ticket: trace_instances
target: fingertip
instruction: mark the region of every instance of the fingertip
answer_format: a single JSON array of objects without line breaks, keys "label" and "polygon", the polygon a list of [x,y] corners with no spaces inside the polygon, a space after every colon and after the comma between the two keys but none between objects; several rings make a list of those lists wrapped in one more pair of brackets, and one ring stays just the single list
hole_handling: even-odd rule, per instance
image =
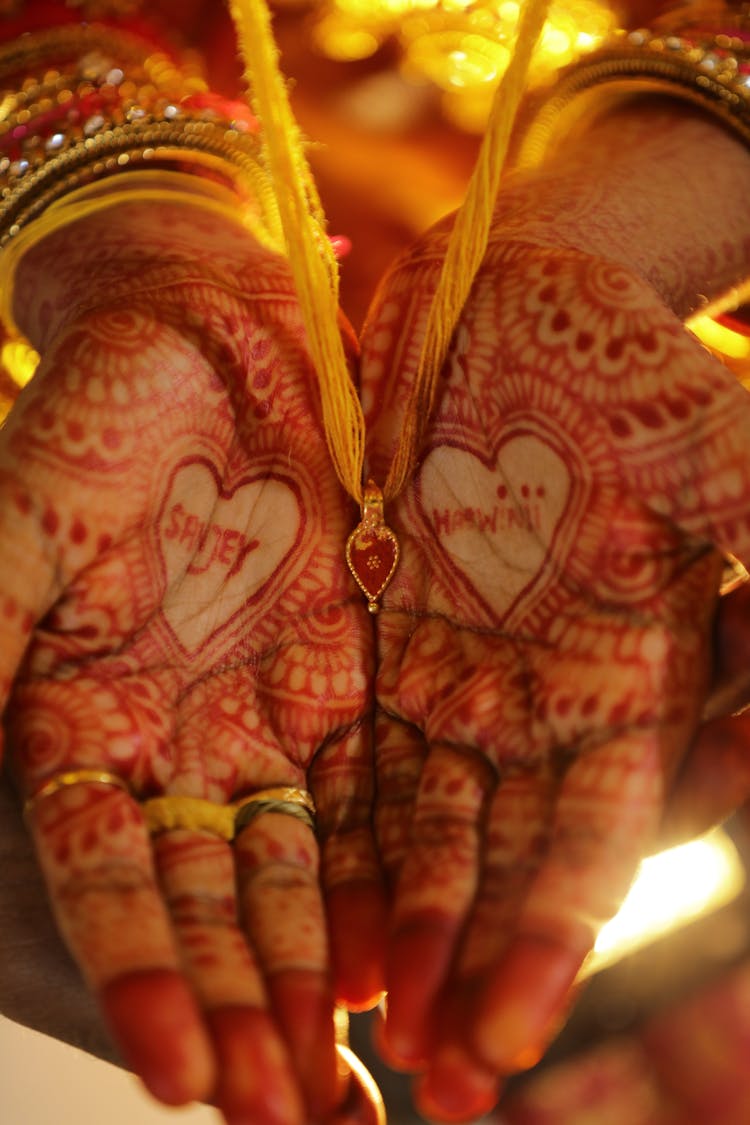
[{"label": "fingertip", "polygon": [[385,987],[385,954],[387,919],[387,906],[384,892],[381,886],[375,883],[362,880],[337,886],[327,892],[326,901],[337,999],[351,1011],[355,1012],[368,1010],[376,1005],[382,997]]},{"label": "fingertip", "polygon": [[311,970],[286,970],[269,977],[268,984],[273,1009],[291,1057],[292,1065],[301,1085],[309,1117],[314,1120],[322,1120],[328,1117],[345,1095],[347,1078],[340,1073],[335,1041],[334,1008],[332,994],[327,980],[321,973]]},{"label": "fingertip", "polygon": [[215,1056],[194,996],[179,973],[169,969],[156,969],[126,974],[111,981],[100,990],[99,999],[104,1018],[126,1066],[139,1076],[153,1096],[165,1104],[176,1106],[208,1099],[216,1079]]},{"label": "fingertip", "polygon": [[501,1090],[500,1081],[496,1075],[480,1065],[459,1045],[450,1044],[440,1049],[427,1072],[414,1082],[414,1098],[418,1111],[429,1120],[451,1125],[474,1120],[489,1113],[498,1102]]},{"label": "fingertip", "polygon": [[415,1067],[421,1066],[431,1053],[435,1030],[434,1008],[450,966],[455,932],[454,920],[448,917],[436,916],[412,922],[396,931],[392,939],[388,957],[387,974],[388,999],[384,1041],[395,1056]]},{"label": "fingertip", "polygon": [[427,1059],[419,1059],[414,1061],[401,1057],[391,1045],[386,1036],[386,1021],[384,1011],[380,1011],[374,1016],[371,1033],[373,1045],[377,1054],[384,1063],[393,1070],[408,1074],[417,1073],[425,1068]]},{"label": "fingertip", "polygon": [[278,1032],[270,1015],[261,1009],[237,1006],[214,1009],[206,1018],[211,1030],[219,1064],[219,1075],[212,1099],[226,1118],[228,1125],[302,1125],[305,1119],[301,1096],[291,1071],[290,1063]]},{"label": "fingertip", "polygon": [[585,955],[578,953],[546,938],[518,938],[507,951],[481,999],[474,1033],[474,1046],[478,1056],[489,1069],[501,1074],[509,1074],[529,1068],[537,1063],[565,1018],[574,998],[574,984]]}]

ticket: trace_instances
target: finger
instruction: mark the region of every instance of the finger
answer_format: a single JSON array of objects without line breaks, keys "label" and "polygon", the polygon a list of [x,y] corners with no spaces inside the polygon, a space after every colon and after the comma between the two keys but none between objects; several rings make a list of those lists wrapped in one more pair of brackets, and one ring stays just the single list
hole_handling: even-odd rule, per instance
[{"label": "finger", "polygon": [[379,851],[387,883],[391,891],[396,887],[410,846],[413,816],[421,775],[428,752],[426,740],[418,728],[397,720],[382,711],[376,721],[375,732],[377,789],[376,828]]},{"label": "finger", "polygon": [[714,719],[702,725],[684,761],[667,804],[661,830],[662,836],[671,843],[701,834],[728,817],[750,798],[750,713]]},{"label": "finger", "polygon": [[149,840],[137,804],[120,789],[93,784],[78,784],[56,792],[34,806],[29,820],[59,929],[93,991],[98,995],[105,1019],[126,1065],[137,1073],[156,1098],[175,1105],[208,1098],[215,1083],[215,1057],[193,994],[184,981],[171,925],[156,881]]},{"label": "finger", "polygon": [[371,725],[366,719],[339,738],[330,741],[319,751],[309,776],[316,805],[316,821],[321,853],[321,877],[327,913],[336,1001],[352,1010],[365,1010],[378,1002],[385,986],[384,960],[387,908],[381,868],[373,833],[374,777]]},{"label": "finger", "polygon": [[0,711],[4,710],[14,676],[29,641],[32,630],[38,619],[54,600],[58,592],[54,576],[55,552],[52,531],[58,517],[53,508],[42,501],[42,512],[35,511],[29,491],[9,472],[0,468],[0,587],[3,592],[0,602]]},{"label": "finger", "polygon": [[487,977],[510,945],[527,891],[545,856],[557,784],[539,766],[510,771],[502,780],[488,807],[480,884],[448,988],[441,1001],[439,1016],[440,1036],[426,1072],[419,1080],[415,1094],[421,1112],[431,1120],[450,1122],[472,1120],[489,1112],[498,1100],[500,1089],[498,1074],[479,1063],[471,1047],[471,1028]]},{"label": "finger", "polygon": [[334,1007],[324,909],[318,881],[318,849],[309,825],[284,813],[269,812],[256,818],[239,834],[234,845],[241,916],[263,970],[273,1012],[284,1037],[311,1119],[323,1119],[334,1110],[345,1092],[338,1069],[333,1017]]},{"label": "finger", "polygon": [[158,874],[171,915],[186,974],[203,1008],[212,1036],[218,1067],[218,1082],[212,1098],[231,1125],[244,1125],[251,1121],[261,1125],[292,1125],[303,1120],[301,1101],[282,1040],[269,1014],[260,971],[237,921],[234,858],[230,847],[222,840],[204,833],[176,831],[160,834],[153,843]]},{"label": "finger", "polygon": [[413,1092],[416,1107],[421,1115],[428,1120],[445,1123],[470,1122],[489,1114],[498,1102],[501,1092],[501,1081],[495,1073],[478,1063],[468,1051],[456,1043],[442,1047],[437,1056],[431,1063],[429,1070],[415,1080]]},{"label": "finger", "polygon": [[403,866],[394,907],[387,976],[389,997],[385,1037],[394,1055],[417,1066],[429,1055],[435,1030],[431,1014],[450,967],[459,933],[477,888],[482,810],[492,771],[476,756],[436,747],[425,762],[413,819],[411,848]]},{"label": "finger", "polygon": [[572,1000],[572,986],[602,924],[618,910],[641,858],[655,833],[662,804],[662,739],[656,730],[644,730],[624,735],[579,756],[569,769],[560,790],[548,853],[524,901],[512,942],[489,978],[486,990],[480,1001],[473,1043],[479,1059],[499,1073],[508,1073],[536,1062],[563,1018]]}]

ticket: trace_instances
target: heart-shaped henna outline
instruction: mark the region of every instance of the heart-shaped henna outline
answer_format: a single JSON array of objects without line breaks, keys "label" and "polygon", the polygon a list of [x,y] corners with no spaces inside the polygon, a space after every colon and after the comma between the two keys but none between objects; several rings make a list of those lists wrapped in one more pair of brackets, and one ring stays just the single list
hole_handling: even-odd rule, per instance
[{"label": "heart-shaped henna outline", "polygon": [[[258,612],[259,603],[280,589],[292,577],[290,569],[299,552],[305,526],[305,509],[295,481],[261,468],[234,481],[223,479],[208,458],[198,456],[181,460],[171,472],[156,521],[160,566],[166,589],[161,615],[172,639],[189,657],[237,632],[250,612]],[[216,496],[212,506],[203,497]]]},{"label": "heart-shaped henna outline", "polygon": [[488,620],[506,623],[540,599],[576,544],[590,495],[590,474],[562,433],[551,430],[543,421],[527,418],[507,428],[492,457],[466,445],[447,442],[433,448],[423,460],[416,485],[416,503],[421,523],[430,529],[430,540],[437,545],[434,557],[451,589],[461,588]]}]

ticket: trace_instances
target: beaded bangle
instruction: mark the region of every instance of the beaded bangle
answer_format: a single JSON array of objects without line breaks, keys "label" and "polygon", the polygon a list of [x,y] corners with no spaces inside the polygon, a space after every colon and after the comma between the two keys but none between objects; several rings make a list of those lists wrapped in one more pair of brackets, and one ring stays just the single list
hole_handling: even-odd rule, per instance
[{"label": "beaded bangle", "polygon": [[591,107],[592,101],[600,105],[603,97],[645,92],[667,94],[696,105],[709,112],[750,145],[750,30],[746,30],[747,18],[736,16],[733,25],[717,31],[692,23],[676,31],[648,30],[619,31],[597,49],[585,55],[560,75],[549,93],[542,92],[533,102],[518,144],[516,163],[522,166],[538,164],[552,142],[563,136]]},{"label": "beaded bangle", "polygon": [[228,184],[244,203],[255,208],[264,227],[276,229],[275,205],[259,155],[256,121],[246,106],[210,95],[200,77],[135,35],[98,24],[73,24],[26,35],[0,49],[0,153],[0,247],[58,198],[87,183],[142,164],[177,166],[183,171],[207,174]]}]

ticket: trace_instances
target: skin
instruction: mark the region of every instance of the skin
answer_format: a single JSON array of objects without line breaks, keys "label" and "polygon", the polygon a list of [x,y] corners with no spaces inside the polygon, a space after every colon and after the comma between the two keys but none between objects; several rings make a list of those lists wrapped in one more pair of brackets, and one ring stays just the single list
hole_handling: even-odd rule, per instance
[{"label": "skin", "polygon": [[[707,277],[717,293],[746,263],[745,155],[708,125],[699,141],[715,154],[695,171],[696,134],[683,132],[679,113],[661,133],[651,161],[638,146],[642,191],[629,234],[617,240],[632,203],[630,169],[606,160],[590,177],[590,152],[552,166],[554,190],[512,191],[452,359],[422,465],[391,517],[404,545],[404,562],[379,624],[378,825],[380,854],[396,896],[390,958],[391,1013],[385,1048],[412,1065],[430,1062],[418,1096],[432,1116],[461,1119],[492,1103],[500,1074],[535,1057],[570,1000],[569,987],[597,923],[607,917],[659,824],[664,797],[697,724],[709,677],[709,620],[721,567],[713,542],[741,551],[743,534],[726,513],[744,497],[745,398],[678,326]],[[42,247],[19,279],[23,326],[47,358],[3,438],[9,556],[5,566],[7,683],[23,659],[9,719],[20,785],[28,791],[62,765],[116,765],[140,796],[163,790],[227,800],[239,791],[282,781],[310,785],[320,808],[323,883],[339,995],[362,1005],[378,990],[380,896],[367,816],[373,795],[367,727],[372,635],[337,554],[354,516],[330,474],[287,279],[233,231],[223,237],[217,278],[158,272],[158,250],[175,248],[169,214],[118,214],[117,237],[102,223]],[[339,1099],[330,1026],[331,995],[315,847],[296,823],[267,816],[236,851],[237,902],[228,850],[193,833],[172,834],[150,852],[133,802],[117,791],[86,787],[40,804],[33,826],[58,917],[129,1061],[166,1101],[212,1095],[230,1120],[288,1120],[327,1113]],[[387,463],[442,242],[440,234],[393,274],[364,334],[363,351],[376,472]],[[717,189],[706,170],[726,172],[732,229],[716,252],[712,211],[690,198],[645,238],[642,225],[664,192],[653,176],[671,136],[673,182],[698,175],[709,200]],[[124,364],[145,397],[129,399],[115,450],[97,406]],[[89,405],[84,430],[102,477],[88,485],[75,466],[82,385]],[[236,1061],[255,1052],[275,1077],[275,1104]],[[127,946],[116,918],[136,903],[147,939]],[[202,221],[202,243],[183,231],[188,256],[215,257],[217,231]],[[476,550],[501,560],[498,585],[465,559]],[[226,275],[257,278],[265,301],[239,297]],[[277,372],[252,384],[277,336],[285,341]],[[264,541],[262,512],[282,513],[283,536]],[[657,430],[650,459],[634,465],[639,433]],[[289,869],[302,926],[287,925]],[[618,213],[602,211],[618,182],[629,186]],[[571,206],[590,181],[600,185],[586,212]],[[597,689],[581,698],[578,685],[595,664]],[[571,326],[597,327],[585,348]],[[630,570],[606,585],[624,553]],[[261,348],[248,353],[260,318]],[[614,338],[638,343],[608,352]],[[325,641],[305,631],[323,622]],[[117,885],[96,879],[115,868]]]},{"label": "skin", "polygon": [[[417,1106],[431,1119],[459,1122],[489,1111],[499,1095],[499,1078],[535,1062],[563,1020],[575,994],[575,979],[602,923],[615,912],[642,857],[653,849],[671,789],[696,733],[702,761],[719,730],[699,723],[710,680],[712,616],[723,564],[718,548],[747,551],[750,416],[746,391],[684,329],[679,318],[736,279],[747,261],[748,204],[733,195],[727,257],[720,261],[704,218],[682,225],[721,166],[727,190],[749,156],[704,120],[657,103],[612,115],[543,168],[507,182],[490,246],[444,370],[432,425],[409,486],[387,512],[404,554],[378,622],[377,828],[386,873],[394,893],[387,970],[389,1005],[380,1045],[393,1064],[419,1072]],[[374,476],[383,478],[396,437],[446,236],[438,229],[393,269],[363,336],[364,398],[369,410]],[[711,173],[690,175],[691,194],[674,190],[682,160],[703,150]],[[670,187],[669,206],[652,216],[654,194]],[[585,170],[594,187],[576,197]]]},{"label": "skin", "polygon": [[[7,723],[10,764],[22,796],[64,769],[102,768],[118,773],[131,792],[89,783],[61,790],[36,804],[28,820],[59,927],[98,1001],[121,1054],[156,1096],[170,1103],[211,1098],[231,1124],[327,1118],[347,1091],[334,1048],[333,997],[361,1005],[382,987],[373,946],[381,929],[379,875],[368,819],[372,798],[369,619],[340,565],[339,547],[353,514],[334,477],[317,414],[317,399],[286,267],[237,227],[193,208],[120,205],[115,232],[105,213],[47,238],[25,261],[17,289],[23,329],[46,358],[1,435],[3,684],[12,691]],[[205,832],[178,830],[149,841],[137,800],[153,794],[182,794],[218,803],[277,784],[309,788],[317,804],[318,841],[301,821],[278,813],[258,817],[231,846]],[[352,984],[351,964],[365,961],[371,970]],[[240,294],[234,278],[253,278]]]},{"label": "skin", "polygon": [[746,960],[704,988],[696,991],[648,1019],[642,1026],[623,1034],[614,1035],[558,1065],[550,1067],[528,1081],[503,1103],[503,1119],[514,1125],[575,1125],[584,1117],[621,1123],[648,1121],[656,1125],[688,1125],[692,1122],[718,1120],[741,1121],[748,1116],[750,1089],[744,1058],[748,1029],[745,997],[748,986],[748,966]]}]

